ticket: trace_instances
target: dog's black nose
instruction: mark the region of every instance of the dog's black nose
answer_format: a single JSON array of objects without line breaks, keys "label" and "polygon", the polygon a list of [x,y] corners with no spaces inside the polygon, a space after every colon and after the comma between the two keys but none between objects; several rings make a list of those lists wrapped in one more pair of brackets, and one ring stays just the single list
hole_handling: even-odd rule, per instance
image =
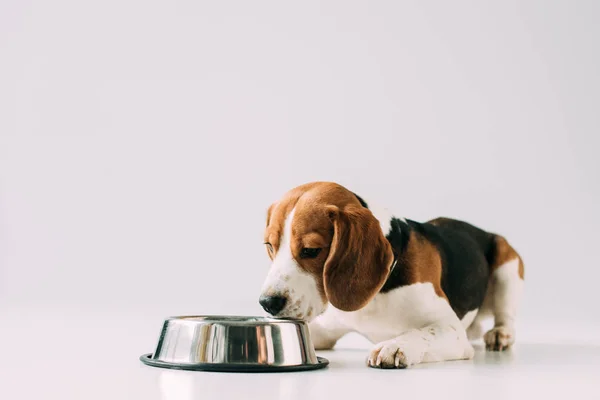
[{"label": "dog's black nose", "polygon": [[284,307],[286,302],[286,297],[276,296],[261,296],[259,300],[260,305],[262,306],[264,310],[273,316],[277,315]]}]

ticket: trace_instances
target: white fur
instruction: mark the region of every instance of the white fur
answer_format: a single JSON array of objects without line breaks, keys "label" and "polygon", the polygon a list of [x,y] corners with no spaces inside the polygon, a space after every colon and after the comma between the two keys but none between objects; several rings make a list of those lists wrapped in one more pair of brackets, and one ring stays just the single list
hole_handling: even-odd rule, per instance
[{"label": "white fur", "polygon": [[[287,305],[278,316],[303,318],[309,321],[312,342],[317,350],[331,349],[342,336],[350,332],[357,332],[375,344],[368,358],[368,365],[375,367],[400,368],[426,362],[466,359],[471,359],[474,354],[466,329],[477,334],[482,318],[491,315],[495,317],[495,327],[485,335],[484,341],[514,341],[514,319],[523,281],[518,277],[518,259],[507,263],[496,270],[492,276],[488,292],[479,310],[470,311],[460,320],[446,299],[439,297],[431,283],[418,283],[377,294],[372,301],[359,311],[344,312],[328,304],[324,304],[318,291],[315,278],[301,269],[293,257],[290,248],[291,227],[294,209],[286,219],[280,247],[267,277],[263,290],[263,295],[283,295],[289,298]],[[383,233],[387,235],[391,228],[391,220],[394,216],[390,210],[376,205],[365,199],[369,208],[380,224]]]},{"label": "white fur", "polygon": [[390,232],[391,226],[391,219],[396,218],[406,222],[406,219],[394,215],[392,211],[375,203],[373,203],[364,197],[363,199],[367,204],[368,208],[376,219],[378,220],[383,233],[386,235]]},{"label": "white fur", "polygon": [[317,350],[331,349],[340,338],[353,330],[350,327],[344,323],[343,319],[337,319],[341,316],[339,310],[334,309],[330,304],[327,309],[323,314],[317,316],[314,320],[309,323],[309,329],[311,334],[311,338],[314,346]]},{"label": "white fur", "polygon": [[494,315],[496,325],[507,325],[514,326],[517,311],[517,307],[521,298],[523,287],[523,281],[519,275],[519,258],[507,262],[496,269],[492,275]]},{"label": "white fur", "polygon": [[[309,324],[312,339],[316,349],[331,349],[340,337],[349,332],[357,332],[375,344],[368,359],[368,365],[375,367],[404,367],[424,362],[464,359],[473,358],[474,351],[468,340],[465,329],[475,317],[476,311],[468,313],[461,322],[447,301],[438,296],[431,283],[417,283],[379,294],[366,306],[360,310],[352,312],[344,312],[329,305],[326,311]],[[395,217],[407,222],[404,218],[396,217],[389,209],[372,204],[368,199],[364,199],[372,213],[379,222],[384,234],[388,234],[391,228],[391,219]]]},{"label": "white fur", "polygon": [[516,258],[505,263],[496,269],[492,275],[490,284],[492,286],[489,292],[491,296],[491,310],[494,317],[494,327],[484,335],[484,341],[488,347],[498,350],[502,350],[511,346],[515,340],[515,325],[518,305],[522,295],[524,282],[519,275],[519,259]]},{"label": "white fur", "polygon": [[291,228],[295,210],[294,208],[285,220],[282,237],[280,239],[280,245],[272,264],[263,286],[262,293],[263,296],[282,296],[288,298],[284,309],[276,316],[283,317],[299,318],[310,320],[316,315],[320,314],[324,311],[325,306],[318,290],[317,283],[314,276],[302,270],[292,255],[290,244],[291,236]]},{"label": "white fur", "polygon": [[379,222],[381,228],[385,236],[390,232],[391,226],[391,219],[394,217],[390,210],[380,207],[375,206],[377,205],[372,205],[367,202],[369,209],[373,215]]},{"label": "white fur", "polygon": [[319,317],[309,325],[316,349],[331,348],[340,337],[350,331],[357,332],[376,344],[371,353],[368,362],[370,366],[404,367],[422,362],[462,359],[467,359],[473,357],[473,349],[468,341],[465,329],[447,301],[437,295],[431,283],[418,283],[395,289],[387,293],[379,294],[363,309],[352,312],[343,312],[331,306]]},{"label": "white fur", "polygon": [[467,329],[467,333],[469,340],[473,341],[481,338],[484,333],[489,320],[493,317],[492,311],[493,297],[493,284],[494,283],[490,282],[484,298],[483,302],[477,312],[476,316]]},{"label": "white fur", "polygon": [[[517,258],[503,264],[494,271],[491,277],[485,298],[474,320],[467,330],[470,341],[482,338],[482,335],[487,347],[501,350],[510,347],[515,341],[515,326],[517,310],[523,290],[524,281],[519,275],[519,259]],[[493,318],[493,327],[484,336],[486,322]]]},{"label": "white fur", "polygon": [[461,320],[462,325],[465,329],[469,327],[475,319],[476,316],[478,312],[478,309],[476,309],[466,313]]}]

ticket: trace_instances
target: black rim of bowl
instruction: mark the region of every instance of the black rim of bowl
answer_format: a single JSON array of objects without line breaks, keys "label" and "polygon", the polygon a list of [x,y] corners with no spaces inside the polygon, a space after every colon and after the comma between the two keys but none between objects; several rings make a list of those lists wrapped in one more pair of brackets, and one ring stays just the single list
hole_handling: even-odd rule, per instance
[{"label": "black rim of bowl", "polygon": [[152,359],[152,353],[146,353],[139,357],[140,361],[149,366],[169,369],[193,371],[231,372],[282,372],[305,371],[321,369],[327,367],[330,362],[326,359],[321,357],[317,357],[317,364],[307,364],[284,366],[245,364],[223,364],[201,363],[192,364],[172,363]]}]

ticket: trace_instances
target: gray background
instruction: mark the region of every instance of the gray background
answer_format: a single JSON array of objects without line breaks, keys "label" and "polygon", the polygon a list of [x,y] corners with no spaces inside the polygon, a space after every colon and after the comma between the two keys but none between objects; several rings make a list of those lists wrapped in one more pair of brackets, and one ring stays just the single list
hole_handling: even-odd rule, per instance
[{"label": "gray background", "polygon": [[0,2],[0,305],[3,309],[48,312],[55,310],[125,310],[157,316],[190,313],[258,313],[258,292],[269,264],[261,241],[266,207],[290,187],[312,180],[333,180],[412,219],[423,220],[442,215],[459,218],[505,235],[522,254],[526,265],[526,288],[520,329],[534,337],[559,339],[597,337],[600,332],[598,242],[600,171],[598,160],[600,82],[599,3],[595,1],[409,2],[323,1],[319,2],[75,1],[9,1]]}]

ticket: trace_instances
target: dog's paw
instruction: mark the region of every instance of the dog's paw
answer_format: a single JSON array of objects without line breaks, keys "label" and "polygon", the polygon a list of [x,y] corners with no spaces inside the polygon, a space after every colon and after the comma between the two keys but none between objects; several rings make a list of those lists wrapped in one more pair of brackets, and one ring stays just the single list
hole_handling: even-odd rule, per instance
[{"label": "dog's paw", "polygon": [[486,346],[486,350],[491,351],[500,351],[508,349],[513,344],[515,339],[514,330],[510,328],[502,326],[498,326],[500,327],[495,327],[489,331],[484,335],[484,341]]},{"label": "dog's paw", "polygon": [[411,366],[420,362],[422,357],[422,352],[417,349],[411,348],[404,342],[398,339],[392,339],[378,344],[373,348],[367,361],[368,366],[375,368],[406,368]]}]

